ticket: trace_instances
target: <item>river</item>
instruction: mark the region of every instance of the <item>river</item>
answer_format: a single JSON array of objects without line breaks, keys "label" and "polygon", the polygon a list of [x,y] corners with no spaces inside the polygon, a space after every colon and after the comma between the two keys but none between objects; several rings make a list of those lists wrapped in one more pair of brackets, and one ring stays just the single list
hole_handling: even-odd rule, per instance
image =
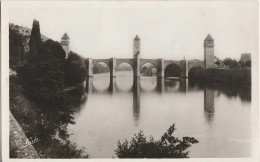
[{"label": "river", "polygon": [[228,88],[219,86],[211,87],[203,86],[191,83],[188,79],[178,79],[172,78],[158,79],[155,77],[147,77],[141,76],[140,79],[135,79],[130,75],[124,75],[122,74],[113,79],[108,76],[100,75],[96,75],[92,78],[87,78],[85,90],[86,101],[81,104],[80,108],[74,115],[75,124],[70,124],[68,127],[70,134],[70,141],[74,142],[79,147],[84,147],[91,158],[109,158],[116,157],[114,151],[117,147],[117,141],[126,139],[130,140],[134,133],[138,133],[141,129],[147,137],[151,136],[158,140],[171,124],[175,124],[177,129],[174,134],[179,137],[188,136],[195,137],[200,143],[192,145],[189,150],[191,158],[212,158],[251,157],[251,94],[247,92],[235,92]]}]

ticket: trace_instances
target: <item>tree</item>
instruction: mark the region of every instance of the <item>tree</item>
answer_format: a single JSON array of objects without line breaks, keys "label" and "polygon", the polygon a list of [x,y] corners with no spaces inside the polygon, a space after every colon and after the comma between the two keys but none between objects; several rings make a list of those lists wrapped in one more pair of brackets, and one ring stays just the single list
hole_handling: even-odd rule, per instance
[{"label": "tree", "polygon": [[85,80],[87,72],[86,69],[86,67],[84,59],[82,58],[77,54],[73,52],[70,52],[66,61],[65,70],[65,79],[68,84],[73,85],[80,83],[81,83]]},{"label": "tree", "polygon": [[174,124],[169,127],[169,128],[166,133],[163,134],[160,140],[156,141],[151,136],[149,140],[148,141],[141,130],[138,134],[133,135],[135,136],[129,143],[126,139],[122,144],[119,140],[118,143],[118,147],[115,151],[116,154],[118,158],[188,158],[189,151],[188,153],[187,149],[193,144],[198,143],[198,141],[193,137],[183,137],[182,140],[178,138],[173,136],[173,134],[176,129]]},{"label": "tree", "polygon": [[225,58],[227,59],[224,59],[224,65],[226,66],[230,66],[232,61],[233,60],[229,58]]},{"label": "tree", "polygon": [[41,36],[40,32],[40,28],[39,21],[35,20],[33,22],[32,32],[31,30],[31,35],[29,43],[29,62],[34,64],[35,63],[40,60],[38,59],[40,58],[38,58],[40,50],[42,46]]},{"label": "tree", "polygon": [[230,69],[237,69],[238,67],[238,62],[235,60],[229,59],[231,58],[226,58],[224,61],[224,65],[229,66]]},{"label": "tree", "polygon": [[20,65],[23,63],[24,59],[25,52],[23,43],[23,39],[21,34],[19,34],[18,29],[13,26],[10,25],[9,28],[9,65],[11,68],[15,66]]},{"label": "tree", "polygon": [[18,74],[22,84],[25,90],[27,95],[34,101],[38,103],[39,105],[51,107],[63,102],[64,75],[65,61],[65,53],[60,44],[57,42],[51,40],[47,40],[43,45],[38,58],[40,58],[37,63],[33,64],[28,64],[18,70]]},{"label": "tree", "polygon": [[165,76],[168,77],[179,77],[180,75],[180,67],[178,65],[174,64],[172,64],[168,65],[165,69]]},{"label": "tree", "polygon": [[251,60],[247,60],[249,61],[245,61],[247,62],[245,63],[247,67],[251,67]]},{"label": "tree", "polygon": [[243,61],[242,61],[239,61],[239,65],[240,64],[243,69],[246,65]]},{"label": "tree", "polygon": [[214,63],[219,66],[221,64],[219,60],[218,60]]}]

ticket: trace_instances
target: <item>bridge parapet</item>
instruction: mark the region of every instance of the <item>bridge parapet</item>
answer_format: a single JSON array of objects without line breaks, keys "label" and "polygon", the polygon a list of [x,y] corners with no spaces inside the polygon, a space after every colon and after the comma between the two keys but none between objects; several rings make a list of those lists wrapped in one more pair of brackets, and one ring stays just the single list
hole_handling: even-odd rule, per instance
[{"label": "bridge parapet", "polygon": [[96,64],[100,63],[104,63],[108,66],[109,66],[110,60],[111,59],[93,59],[93,66]]},{"label": "bridge parapet", "polygon": [[188,72],[191,68],[196,67],[200,67],[205,70],[206,69],[205,66],[205,62],[203,61],[189,61],[188,68]]},{"label": "bridge parapet", "polygon": [[181,65],[180,61],[169,60],[165,60],[164,63],[164,67],[165,69],[168,65],[173,64],[177,65],[181,70]]},{"label": "bridge parapet", "polygon": [[131,65],[134,70],[134,59],[130,59],[132,58],[128,59],[116,59],[116,68],[122,63],[127,63]]},{"label": "bridge parapet", "polygon": [[142,68],[143,65],[147,63],[148,63],[152,64],[158,71],[158,68],[157,59],[140,59],[140,67]]}]

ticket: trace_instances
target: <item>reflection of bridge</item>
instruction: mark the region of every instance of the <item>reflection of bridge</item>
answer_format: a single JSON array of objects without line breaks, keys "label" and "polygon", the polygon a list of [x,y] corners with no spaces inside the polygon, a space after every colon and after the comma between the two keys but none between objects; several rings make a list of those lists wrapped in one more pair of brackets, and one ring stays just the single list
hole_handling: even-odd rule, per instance
[{"label": "reflection of bridge", "polygon": [[135,78],[140,76],[140,71],[143,65],[147,63],[149,63],[153,65],[157,70],[157,77],[161,78],[164,77],[164,73],[167,66],[172,65],[172,64],[176,66],[180,72],[180,77],[188,77],[188,74],[189,70],[195,67],[199,67],[205,70],[205,69],[210,68],[214,68],[215,63],[214,62],[214,41],[213,39],[209,34],[204,41],[204,61],[194,60],[193,61],[183,60],[177,61],[173,60],[155,59],[141,59],[140,56],[140,40],[138,36],[136,36],[133,42],[133,52],[134,56],[133,58],[125,59],[118,59],[114,58],[106,59],[92,59],[90,58],[86,59],[86,63],[88,71],[88,75],[89,77],[93,76],[93,68],[95,64],[100,63],[104,63],[109,67],[110,71],[110,76],[115,78],[116,74],[116,70],[118,66],[122,63],[128,63],[133,69]]},{"label": "reflection of bridge", "polygon": [[[186,92],[192,91],[192,88],[189,89],[188,79],[186,78],[182,78],[177,82],[175,82],[179,84],[172,84],[173,82],[169,80],[162,78],[157,78],[157,84],[153,91],[157,91],[156,92],[161,94],[173,92],[188,93]],[[129,93],[127,92],[133,93],[133,114],[135,123],[138,124],[138,123],[140,116],[140,100],[141,102],[140,96],[141,92],[146,94],[147,90],[146,92],[142,87],[140,83],[140,79],[134,77],[133,79],[133,83],[132,88],[128,91],[123,91],[127,93]],[[214,103],[214,90],[205,87],[203,88],[198,88],[201,90],[205,89],[204,90],[204,112],[205,118],[210,127],[214,119],[214,110],[215,112]],[[97,90],[93,84],[93,78],[87,78],[86,84],[85,88],[88,94],[95,93],[99,93],[101,94],[105,92],[111,93],[113,94],[122,92],[116,83],[116,78],[112,77],[110,77],[110,83],[108,87],[103,90]],[[199,89],[195,89],[196,92]],[[151,92],[150,90],[148,93]]]},{"label": "reflection of bridge", "polygon": [[[156,80],[157,83],[155,87],[152,89],[146,90],[148,89],[144,89],[140,83],[140,78],[133,78],[133,84],[131,88],[129,89],[124,90],[119,88],[116,81],[118,79],[114,77],[110,77],[109,84],[108,86],[102,89],[97,89],[93,84],[93,78],[87,78],[86,85],[86,91],[89,93],[111,93],[130,92],[134,92],[138,90],[141,92],[148,92],[155,91],[159,93],[170,92],[174,91],[177,92],[183,92],[187,93],[188,91],[188,79],[186,78],[181,78],[179,81],[177,85],[170,84],[166,81],[171,81],[170,79],[158,78]],[[138,87],[139,89],[136,88]]]}]

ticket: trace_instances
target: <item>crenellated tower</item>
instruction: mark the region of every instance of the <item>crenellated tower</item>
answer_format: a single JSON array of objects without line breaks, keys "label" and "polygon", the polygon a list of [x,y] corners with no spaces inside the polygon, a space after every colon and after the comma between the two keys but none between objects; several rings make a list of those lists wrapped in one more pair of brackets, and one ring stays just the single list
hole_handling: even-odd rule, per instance
[{"label": "crenellated tower", "polygon": [[68,56],[68,54],[70,50],[69,46],[70,40],[70,39],[67,33],[65,33],[62,37],[60,43],[64,50],[66,54],[66,59]]},{"label": "crenellated tower", "polygon": [[211,68],[215,68],[214,55],[214,40],[209,33],[208,35],[204,41],[204,57],[205,67],[206,69]]}]

